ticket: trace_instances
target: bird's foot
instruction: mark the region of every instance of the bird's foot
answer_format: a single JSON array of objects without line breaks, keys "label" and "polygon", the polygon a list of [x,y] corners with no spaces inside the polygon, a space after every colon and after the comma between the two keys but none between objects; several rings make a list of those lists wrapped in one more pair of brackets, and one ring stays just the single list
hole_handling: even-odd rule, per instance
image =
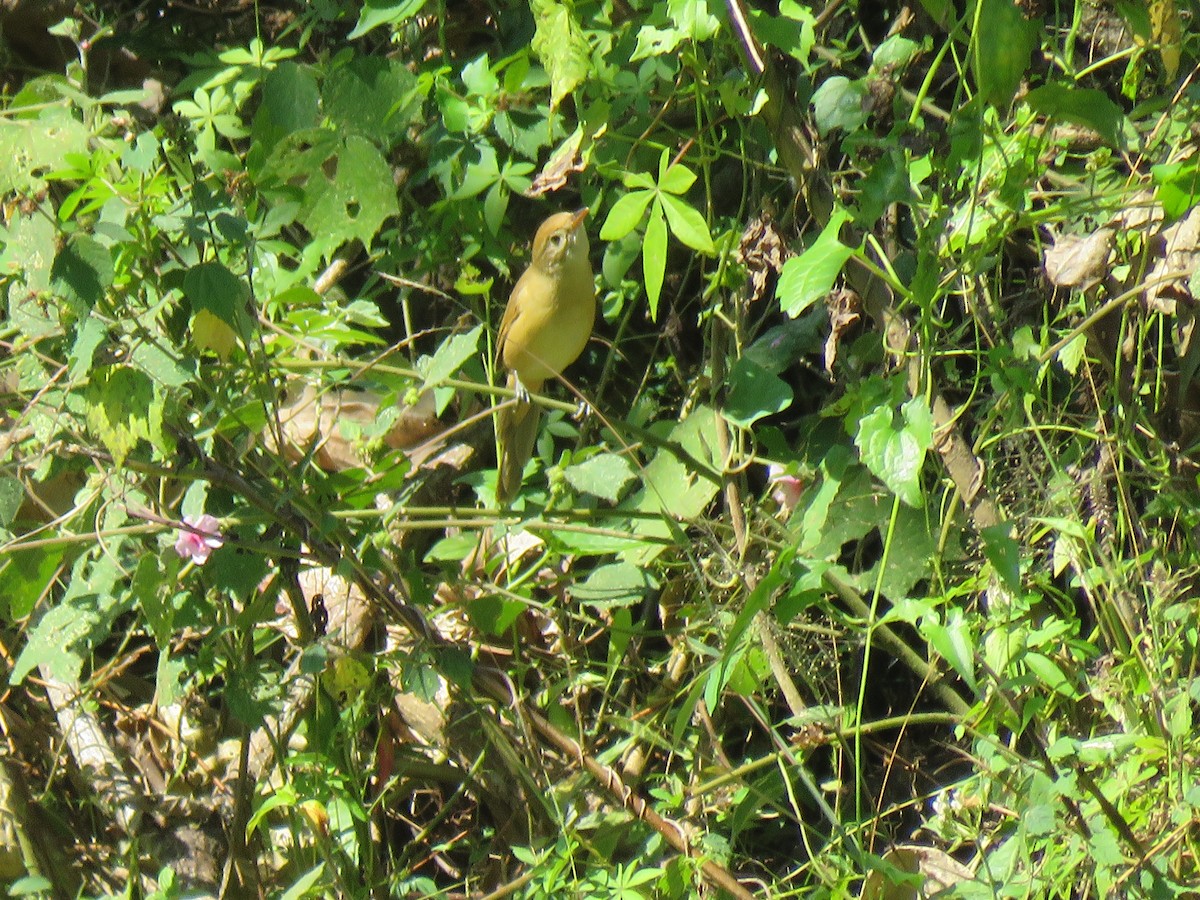
[{"label": "bird's foot", "polygon": [[529,405],[531,402],[531,396],[529,391],[519,379],[517,379],[514,386],[515,398],[518,404],[523,405]]},{"label": "bird's foot", "polygon": [[592,406],[585,400],[581,400],[578,406],[572,415],[573,420],[580,422],[589,417],[594,413]]}]

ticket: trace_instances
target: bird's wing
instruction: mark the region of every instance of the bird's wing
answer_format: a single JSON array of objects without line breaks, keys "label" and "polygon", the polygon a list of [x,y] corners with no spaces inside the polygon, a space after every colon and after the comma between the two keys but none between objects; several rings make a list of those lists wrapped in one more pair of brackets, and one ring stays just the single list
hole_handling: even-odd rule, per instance
[{"label": "bird's wing", "polygon": [[506,341],[514,323],[519,318],[521,306],[520,297],[526,291],[527,279],[523,274],[513,289],[501,320],[496,345],[496,358],[498,362],[503,363],[503,357]]}]

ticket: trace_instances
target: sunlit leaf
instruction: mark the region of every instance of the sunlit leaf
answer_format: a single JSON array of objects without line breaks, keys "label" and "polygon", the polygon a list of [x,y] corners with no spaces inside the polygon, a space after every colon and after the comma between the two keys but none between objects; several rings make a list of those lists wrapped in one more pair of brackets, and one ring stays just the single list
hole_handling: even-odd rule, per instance
[{"label": "sunlit leaf", "polygon": [[792,317],[798,316],[814,303],[828,295],[845,264],[853,254],[853,250],[841,243],[838,236],[842,225],[850,218],[846,210],[838,210],[833,215],[824,230],[805,252],[788,260],[784,265],[776,290],[781,310]]},{"label": "sunlit leaf", "polygon": [[667,228],[661,203],[655,202],[650,212],[643,249],[643,275],[652,319],[657,319],[658,304],[665,273],[667,246]]},{"label": "sunlit leaf", "polygon": [[705,219],[699,212],[684,201],[669,194],[660,194],[658,198],[665,213],[671,231],[682,243],[702,253],[715,254],[716,250]]},{"label": "sunlit leaf", "polygon": [[620,197],[612,206],[600,232],[601,239],[607,241],[616,241],[622,239],[640,224],[650,203],[654,198],[654,192],[645,190],[635,190]]}]

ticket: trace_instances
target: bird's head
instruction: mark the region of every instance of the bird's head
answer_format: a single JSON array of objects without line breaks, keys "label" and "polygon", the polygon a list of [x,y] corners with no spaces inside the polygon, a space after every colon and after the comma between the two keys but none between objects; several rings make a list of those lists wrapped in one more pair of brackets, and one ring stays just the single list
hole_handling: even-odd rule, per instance
[{"label": "bird's head", "polygon": [[586,231],[581,226],[589,211],[586,207],[574,212],[561,212],[547,218],[538,229],[533,244],[533,265],[548,274],[556,274],[571,264],[587,264],[590,249]]}]

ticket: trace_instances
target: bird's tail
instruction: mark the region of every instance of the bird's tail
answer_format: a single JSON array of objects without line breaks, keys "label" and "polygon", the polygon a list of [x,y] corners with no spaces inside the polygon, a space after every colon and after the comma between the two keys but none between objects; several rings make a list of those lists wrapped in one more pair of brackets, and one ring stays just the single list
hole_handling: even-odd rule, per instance
[{"label": "bird's tail", "polygon": [[[538,432],[541,416],[541,408],[529,401],[520,401],[505,406],[497,412],[496,427],[499,457],[496,496],[499,504],[508,504],[519,490],[525,466],[532,455]],[[515,373],[509,373],[508,387],[515,390],[517,386]]]}]

